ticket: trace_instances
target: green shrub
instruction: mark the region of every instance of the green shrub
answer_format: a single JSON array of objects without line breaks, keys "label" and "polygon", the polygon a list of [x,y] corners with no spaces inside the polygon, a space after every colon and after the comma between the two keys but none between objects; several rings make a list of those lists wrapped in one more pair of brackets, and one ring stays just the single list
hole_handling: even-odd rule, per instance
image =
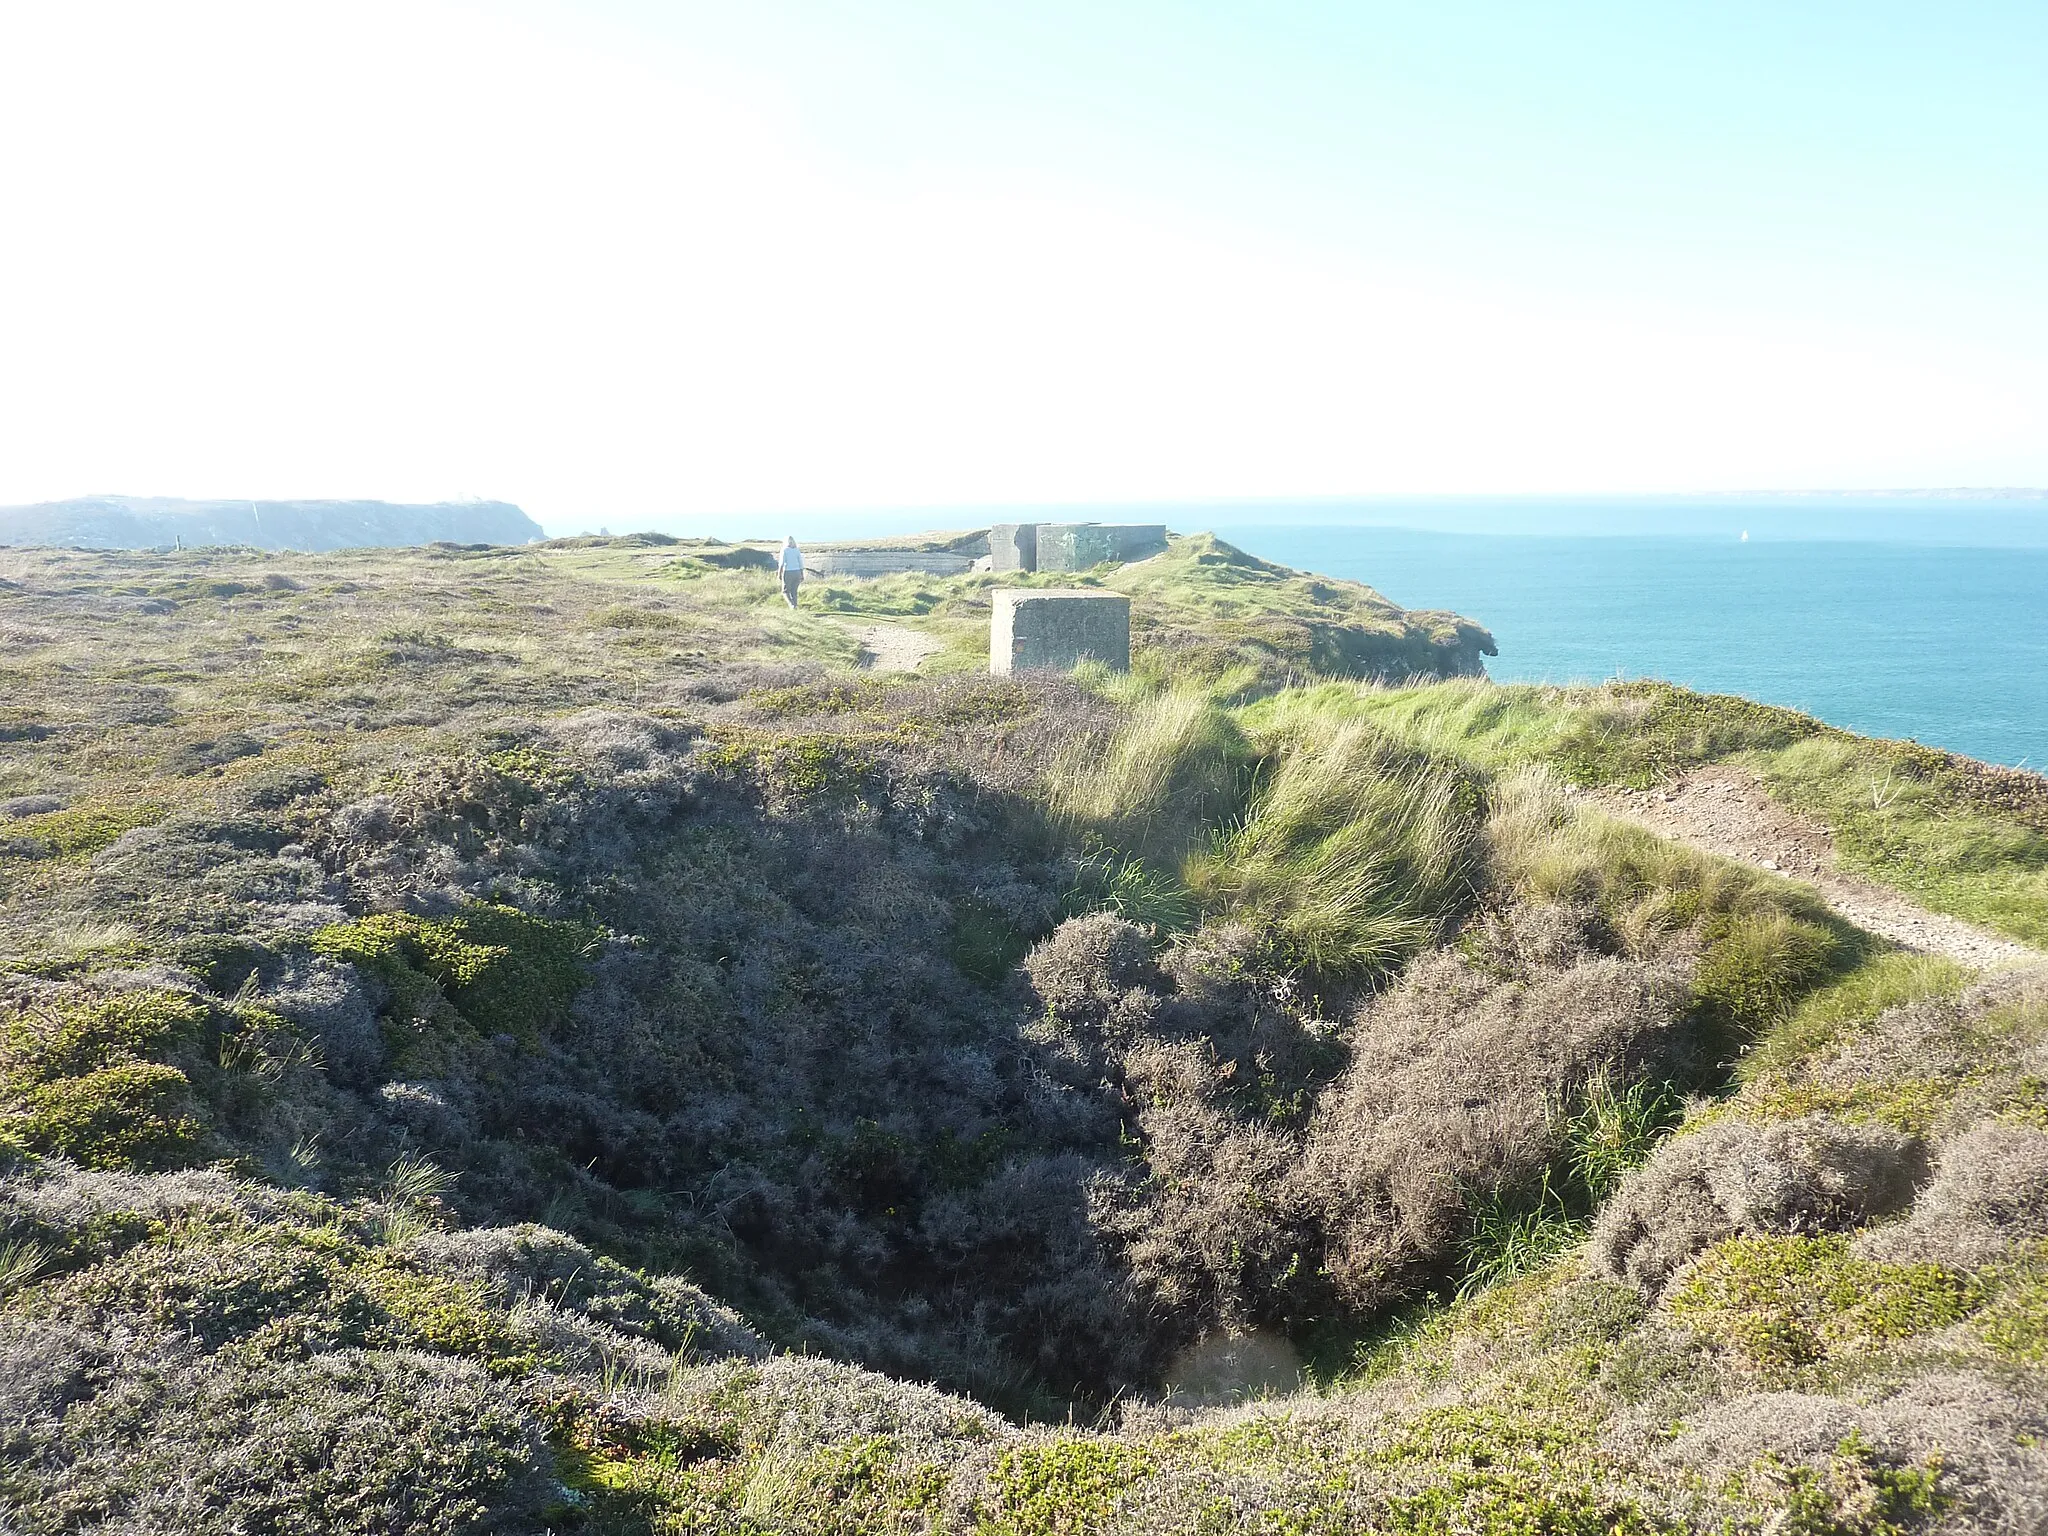
[{"label": "green shrub", "polygon": [[2004,1360],[2032,1367],[2048,1366],[2048,1269],[2037,1269],[2010,1282],[1977,1321],[1978,1332],[1992,1352]]},{"label": "green shrub", "polygon": [[1852,1431],[1841,1440],[1823,1468],[1788,1462],[1774,1455],[1759,1460],[1729,1488],[1751,1506],[1761,1505],[1770,1512],[1761,1519],[1730,1522],[1731,1536],[1768,1532],[1773,1536],[1906,1536],[1953,1501],[1940,1486],[1942,1459],[1938,1451],[1918,1466],[1894,1467],[1880,1462],[1872,1445],[1858,1431]]},{"label": "green shrub", "polygon": [[43,1008],[19,1010],[6,1027],[7,1079],[19,1083],[80,1075],[109,1065],[131,1061],[175,1041],[195,1038],[209,1017],[205,1005],[185,994],[157,991],[135,991]]},{"label": "green shrub", "polygon": [[443,995],[465,1021],[485,1035],[504,1033],[534,1044],[561,1022],[583,981],[586,961],[603,938],[600,930],[581,923],[540,918],[505,906],[477,904],[446,918],[430,919],[404,913],[378,914],[319,930],[309,943],[316,954],[358,965],[386,982],[398,1007],[413,1018],[432,1022],[439,1014]]},{"label": "green shrub", "polygon": [[64,1155],[90,1168],[133,1169],[185,1166],[200,1161],[205,1149],[205,1126],[189,1112],[194,1108],[190,1082],[178,1068],[156,1063],[131,1063],[43,1084],[25,1095],[20,1110],[0,1118],[0,1138],[29,1152]]},{"label": "green shrub", "polygon": [[878,782],[881,766],[871,743],[854,736],[820,731],[785,735],[720,725],[712,730],[696,758],[706,769],[747,781],[773,805],[793,806],[860,795]]},{"label": "green shrub", "polygon": [[1061,1437],[1004,1451],[997,1458],[989,1474],[976,1515],[975,1536],[1079,1536],[1104,1529],[1124,1493],[1154,1470],[1155,1459],[1149,1449],[1108,1440]]},{"label": "green shrub", "polygon": [[1726,1239],[1701,1255],[1666,1301],[1672,1314],[1696,1331],[1723,1342],[1759,1365],[1797,1365],[1817,1360],[1837,1350],[1857,1349],[1947,1326],[1981,1308],[1987,1297],[1977,1281],[1941,1266],[1922,1262],[1901,1264],[1858,1258],[1840,1236],[1755,1236]]},{"label": "green shrub", "polygon": [[6,837],[0,839],[0,855],[11,849],[39,857],[82,857],[103,850],[128,831],[161,822],[168,813],[164,807],[151,804],[81,806],[24,818],[8,827]]},{"label": "green shrub", "polygon": [[1849,1124],[1879,1123],[1916,1136],[1927,1136],[1950,1113],[1964,1084],[1959,1078],[1941,1076],[1843,1084],[1800,1084],[1744,1096],[1731,1102],[1729,1111],[1753,1120],[1792,1120],[1815,1114],[1827,1114]]},{"label": "green shrub", "polygon": [[1646,1536],[1671,1528],[1633,1502],[1599,1489],[1590,1478],[1543,1480],[1522,1467],[1508,1470],[1455,1471],[1421,1493],[1396,1496],[1389,1501],[1389,1531],[1404,1536],[1441,1536],[1452,1532],[1486,1536]]}]

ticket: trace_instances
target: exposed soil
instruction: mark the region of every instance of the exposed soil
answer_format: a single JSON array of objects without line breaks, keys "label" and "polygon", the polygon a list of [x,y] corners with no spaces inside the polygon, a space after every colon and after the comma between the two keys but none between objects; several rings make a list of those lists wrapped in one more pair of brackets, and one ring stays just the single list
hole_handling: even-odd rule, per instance
[{"label": "exposed soil", "polygon": [[1702,849],[1810,884],[1848,921],[1911,950],[1944,955],[1976,967],[2042,962],[2048,956],[2015,941],[1922,906],[1902,894],[1840,870],[1828,829],[1773,801],[1752,774],[1724,765],[1696,770],[1653,790],[1601,789],[1583,795],[1601,809]]},{"label": "exposed soil", "polygon": [[878,624],[863,627],[847,626],[855,634],[861,648],[859,664],[864,669],[880,672],[915,672],[923,661],[943,648],[942,643],[929,635],[901,626]]}]

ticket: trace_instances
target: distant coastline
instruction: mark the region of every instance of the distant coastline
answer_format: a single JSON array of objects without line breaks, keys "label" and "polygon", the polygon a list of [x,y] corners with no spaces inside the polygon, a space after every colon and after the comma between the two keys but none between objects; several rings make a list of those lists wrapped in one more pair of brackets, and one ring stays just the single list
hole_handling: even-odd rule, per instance
[{"label": "distant coastline", "polygon": [[437,542],[522,544],[543,536],[540,526],[515,504],[493,501],[406,504],[369,500],[190,500],[162,497],[99,496],[0,508],[0,546],[117,549],[229,546],[274,550],[327,551],[346,548],[403,547]]}]

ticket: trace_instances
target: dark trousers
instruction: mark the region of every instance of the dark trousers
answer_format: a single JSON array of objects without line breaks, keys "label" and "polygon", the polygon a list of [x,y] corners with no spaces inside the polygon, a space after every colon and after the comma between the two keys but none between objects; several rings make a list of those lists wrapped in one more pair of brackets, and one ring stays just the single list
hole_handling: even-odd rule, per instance
[{"label": "dark trousers", "polygon": [[796,607],[798,590],[803,579],[802,569],[782,571],[781,582],[785,599],[791,607]]}]

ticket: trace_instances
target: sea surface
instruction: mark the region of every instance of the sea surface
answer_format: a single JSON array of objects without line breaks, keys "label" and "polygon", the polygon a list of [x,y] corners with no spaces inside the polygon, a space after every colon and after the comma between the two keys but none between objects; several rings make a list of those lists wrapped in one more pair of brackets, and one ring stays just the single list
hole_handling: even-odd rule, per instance
[{"label": "sea surface", "polygon": [[[1357,524],[1318,508],[1330,521],[1232,523],[1220,507],[1212,525],[1220,537],[1268,560],[1368,584],[1404,607],[1455,610],[1489,627],[1500,649],[1488,672],[1502,682],[1562,682],[1651,677],[1796,708],[1860,734],[1913,739],[1997,763],[2048,770],[2048,512],[2013,517],[1971,502],[1949,520],[1937,509],[1793,509],[1789,516],[1744,506],[1687,521],[1683,533],[1643,532],[1647,519],[1611,518],[1602,530],[1514,534]],[[1400,511],[1374,507],[1366,516],[1398,516]],[[1464,510],[1463,526],[1490,520]]]}]

